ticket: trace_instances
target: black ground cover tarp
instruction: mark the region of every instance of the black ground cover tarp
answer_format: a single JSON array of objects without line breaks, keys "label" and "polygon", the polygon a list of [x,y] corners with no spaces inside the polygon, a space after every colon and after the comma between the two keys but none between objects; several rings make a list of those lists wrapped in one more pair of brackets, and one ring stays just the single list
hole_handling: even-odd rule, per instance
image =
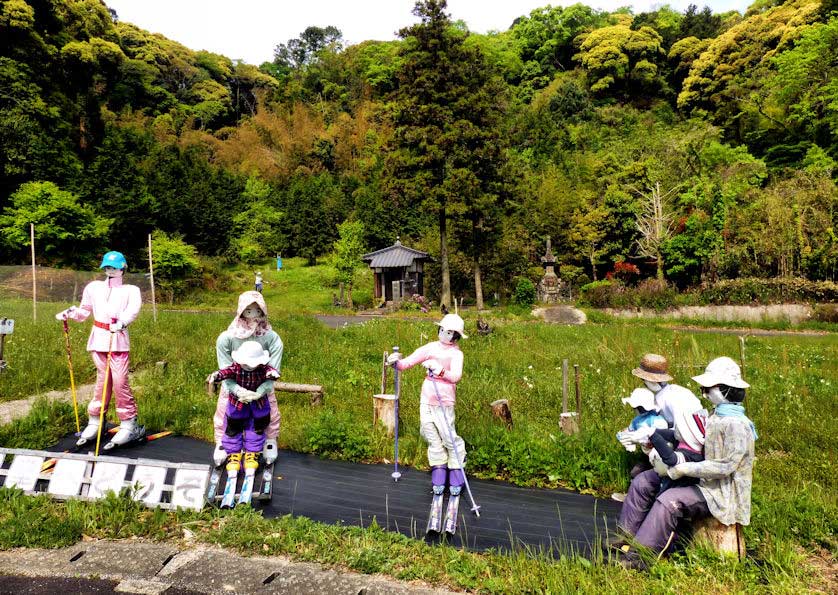
[{"label": "black ground cover tarp", "polygon": [[[429,473],[401,467],[402,478],[396,483],[391,477],[393,466],[381,464],[367,465],[322,459],[314,456],[282,450],[276,465],[272,502],[254,504],[263,510],[266,517],[276,517],[291,513],[325,523],[368,526],[375,519],[379,526],[423,540],[431,499]],[[621,504],[564,490],[523,488],[502,482],[472,479],[469,483],[480,509],[479,519],[470,510],[470,501],[464,492],[460,502],[460,523],[452,544],[476,550],[526,548],[532,551],[550,551],[554,554],[573,552],[588,554],[598,538],[604,537],[606,528],[613,529]],[[118,449],[105,454],[133,458],[149,458],[174,462],[211,463],[212,444],[181,436],[169,436],[140,446]],[[59,451],[69,449],[76,439],[71,434],[50,450]]]}]

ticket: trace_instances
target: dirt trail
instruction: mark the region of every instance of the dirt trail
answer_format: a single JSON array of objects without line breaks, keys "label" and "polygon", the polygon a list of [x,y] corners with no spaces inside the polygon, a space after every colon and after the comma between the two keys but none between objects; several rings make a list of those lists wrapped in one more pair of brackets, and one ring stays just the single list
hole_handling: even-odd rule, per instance
[{"label": "dirt trail", "polygon": [[[8,423],[15,419],[26,416],[30,411],[33,403],[40,397],[44,397],[50,400],[59,400],[72,402],[72,395],[70,389],[64,391],[56,390],[39,395],[35,395],[24,399],[0,403],[0,425]],[[94,389],[94,383],[76,386],[76,395],[80,410],[80,415],[86,419],[85,409],[87,404],[92,398]]]}]

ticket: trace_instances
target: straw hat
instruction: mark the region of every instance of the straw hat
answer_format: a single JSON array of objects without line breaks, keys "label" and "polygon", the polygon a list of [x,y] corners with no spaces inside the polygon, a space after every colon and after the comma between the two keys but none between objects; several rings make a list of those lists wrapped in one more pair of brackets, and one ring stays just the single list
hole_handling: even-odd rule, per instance
[{"label": "straw hat", "polygon": [[651,382],[667,382],[674,379],[668,373],[668,362],[666,358],[657,354],[647,353],[642,358],[639,367],[632,370],[632,375]]}]

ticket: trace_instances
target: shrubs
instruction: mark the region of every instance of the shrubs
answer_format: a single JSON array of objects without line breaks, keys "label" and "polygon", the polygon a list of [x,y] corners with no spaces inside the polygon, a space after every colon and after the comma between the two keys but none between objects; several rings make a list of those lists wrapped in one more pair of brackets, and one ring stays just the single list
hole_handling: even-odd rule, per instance
[{"label": "shrubs", "polygon": [[[579,304],[597,308],[648,308],[662,310],[682,304],[723,305],[740,305],[807,302],[838,303],[838,284],[826,281],[812,281],[796,278],[761,279],[751,278],[725,280],[712,284],[706,284],[685,294],[679,294],[672,284],[652,278],[641,281],[636,287],[628,287],[616,280],[597,281],[583,286],[580,291]],[[820,315],[826,321],[832,315],[825,309]]]},{"label": "shrubs", "polygon": [[711,285],[703,285],[697,291],[698,301],[703,304],[748,304],[757,303],[826,302],[833,303],[838,302],[838,284],[827,281],[812,281],[800,278],[773,278],[769,279],[751,278],[723,280]]},{"label": "shrubs", "polygon": [[531,306],[536,301],[536,288],[532,281],[528,278],[522,277],[517,282],[513,296],[514,303],[525,306]]},{"label": "shrubs", "polygon": [[673,307],[677,304],[678,294],[675,288],[669,283],[652,278],[641,281],[636,287],[628,287],[618,281],[610,280],[593,282],[583,286],[580,291],[579,304],[599,308],[650,308],[661,310]]},{"label": "shrubs", "polygon": [[371,460],[373,456],[370,440],[368,435],[359,431],[357,425],[346,415],[339,415],[329,412],[324,412],[315,422],[306,428],[305,435],[309,451],[313,453],[339,459],[359,462]]}]

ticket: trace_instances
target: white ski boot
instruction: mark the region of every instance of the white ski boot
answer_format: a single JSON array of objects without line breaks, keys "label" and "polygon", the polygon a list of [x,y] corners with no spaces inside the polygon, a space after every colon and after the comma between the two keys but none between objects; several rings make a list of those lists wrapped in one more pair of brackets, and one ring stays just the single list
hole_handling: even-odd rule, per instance
[{"label": "white ski boot", "polygon": [[268,466],[272,464],[276,461],[278,454],[278,450],[277,443],[276,439],[266,439],[263,449],[262,454],[265,466]]},{"label": "white ski boot", "polygon": [[112,439],[104,447],[105,450],[110,450],[116,447],[123,446],[129,443],[138,441],[144,438],[146,434],[145,427],[137,425],[137,418],[136,417],[122,421],[119,429]]},{"label": "white ski boot", "polygon": [[76,446],[83,446],[92,440],[96,438],[101,421],[101,417],[95,416],[90,416],[87,426],[85,427],[76,443]]},{"label": "white ski boot", "polygon": [[215,467],[220,467],[226,461],[228,456],[221,443],[217,443],[214,450],[213,455],[213,459]]}]

